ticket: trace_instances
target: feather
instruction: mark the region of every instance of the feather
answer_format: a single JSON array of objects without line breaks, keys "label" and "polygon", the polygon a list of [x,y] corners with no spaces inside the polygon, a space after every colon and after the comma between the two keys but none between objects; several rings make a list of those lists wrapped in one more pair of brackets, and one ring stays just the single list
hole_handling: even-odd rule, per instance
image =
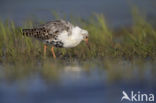
[{"label": "feather", "polygon": [[45,40],[52,39],[56,39],[58,35],[62,33],[64,31],[70,32],[69,33],[70,36],[70,33],[72,30],[73,25],[68,22],[67,22],[63,20],[55,20],[57,21],[52,21],[40,26],[41,27],[30,29],[23,29],[22,32],[23,30],[23,35],[28,36],[30,36],[38,39]]}]

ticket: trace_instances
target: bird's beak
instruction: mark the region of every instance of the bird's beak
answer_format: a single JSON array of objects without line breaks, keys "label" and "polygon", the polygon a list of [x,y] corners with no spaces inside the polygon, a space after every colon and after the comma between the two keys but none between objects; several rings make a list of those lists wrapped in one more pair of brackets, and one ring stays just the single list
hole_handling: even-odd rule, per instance
[{"label": "bird's beak", "polygon": [[85,38],[84,40],[89,49],[90,49],[89,43],[88,42],[88,38]]}]

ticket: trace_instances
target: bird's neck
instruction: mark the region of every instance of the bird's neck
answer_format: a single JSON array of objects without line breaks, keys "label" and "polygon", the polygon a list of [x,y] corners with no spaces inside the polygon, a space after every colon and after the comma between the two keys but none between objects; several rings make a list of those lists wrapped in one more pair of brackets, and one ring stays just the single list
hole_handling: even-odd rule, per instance
[{"label": "bird's neck", "polygon": [[71,35],[67,37],[69,38],[65,41],[65,45],[63,46],[68,47],[74,47],[78,45],[83,39],[83,36],[81,34],[81,29],[77,27],[74,27],[71,32]]},{"label": "bird's neck", "polygon": [[74,27],[72,30],[72,35],[70,35],[71,37],[70,36],[71,39],[80,43],[83,39],[83,36],[81,34],[81,29],[78,27]]}]

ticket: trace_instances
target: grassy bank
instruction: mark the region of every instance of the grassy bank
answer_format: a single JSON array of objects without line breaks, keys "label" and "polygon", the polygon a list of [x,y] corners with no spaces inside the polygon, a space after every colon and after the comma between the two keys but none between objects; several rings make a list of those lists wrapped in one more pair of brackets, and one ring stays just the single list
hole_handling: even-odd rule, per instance
[{"label": "grassy bank", "polygon": [[[68,58],[73,59],[71,58],[84,59],[102,58],[107,57],[122,57],[126,58],[139,57],[147,58],[146,57],[156,58],[156,30],[153,26],[148,23],[144,17],[141,16],[137,10],[134,10],[133,15],[133,24],[131,27],[127,28],[122,28],[116,31],[109,29],[106,22],[103,14],[96,14],[93,18],[95,19],[90,19],[86,21],[82,20],[83,19],[72,20],[73,24],[76,21],[80,23],[81,27],[87,29],[89,32],[89,42],[92,50],[88,50],[88,49],[84,43],[82,43],[78,46],[74,48],[70,49],[55,49],[56,54],[58,58]],[[0,21],[0,61],[7,60],[13,60],[11,61],[17,60],[23,58],[28,60],[34,58],[42,59],[43,57],[43,44],[40,42],[31,38],[22,36],[21,27],[17,27],[13,21],[3,21],[5,22]],[[23,24],[23,27],[29,28],[33,26],[33,21],[30,21]],[[49,48],[47,53],[47,57],[51,57],[52,59],[52,55]]]}]

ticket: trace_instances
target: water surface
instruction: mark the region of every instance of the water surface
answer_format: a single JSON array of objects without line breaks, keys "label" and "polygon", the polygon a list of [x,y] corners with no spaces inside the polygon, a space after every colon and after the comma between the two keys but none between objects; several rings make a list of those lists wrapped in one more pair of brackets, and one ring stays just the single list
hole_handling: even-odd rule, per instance
[{"label": "water surface", "polygon": [[[155,61],[139,60],[128,61],[126,60],[109,60],[107,59],[101,62],[97,61],[71,62],[67,63],[63,61],[53,61],[49,60],[42,62],[30,62],[21,64],[20,62],[14,64],[2,63],[0,69],[0,103],[59,103],[120,103],[122,95],[122,91],[126,91],[129,94],[131,90],[136,92],[139,91],[143,93],[156,93],[156,78],[155,80],[156,72],[155,68],[156,64]],[[124,101],[124,103],[129,103],[128,101]]]}]

